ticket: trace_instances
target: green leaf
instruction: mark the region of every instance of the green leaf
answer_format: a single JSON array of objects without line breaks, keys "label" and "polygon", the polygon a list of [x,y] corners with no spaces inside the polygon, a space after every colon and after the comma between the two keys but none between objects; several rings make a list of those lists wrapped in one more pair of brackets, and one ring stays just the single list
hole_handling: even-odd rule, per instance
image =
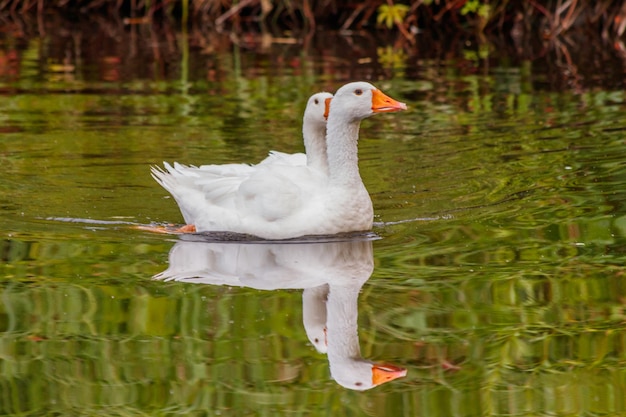
[{"label": "green leaf", "polygon": [[386,27],[390,29],[393,27],[394,23],[398,25],[402,23],[406,15],[409,10],[409,6],[402,4],[396,4],[392,5],[386,4],[381,4],[378,9],[377,24],[379,25],[383,23]]},{"label": "green leaf", "polygon": [[491,9],[489,4],[482,4],[478,9],[478,15],[486,19],[488,19],[490,15]]},{"label": "green leaf", "polygon": [[460,12],[462,16],[463,15],[467,15],[469,13],[473,13],[477,12],[478,8],[479,8],[480,4],[478,0],[468,0],[464,5]]}]

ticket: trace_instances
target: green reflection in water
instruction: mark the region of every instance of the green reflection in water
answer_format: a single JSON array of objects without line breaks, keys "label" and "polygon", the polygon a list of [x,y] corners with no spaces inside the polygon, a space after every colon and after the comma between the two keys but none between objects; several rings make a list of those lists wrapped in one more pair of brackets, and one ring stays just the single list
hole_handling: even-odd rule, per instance
[{"label": "green reflection in water", "polygon": [[[128,230],[122,222],[181,221],[176,206],[150,177],[148,166],[165,159],[197,164],[261,160],[269,149],[301,151],[299,119],[306,97],[321,84],[308,63],[302,75],[254,73],[254,59],[241,52],[219,58],[226,69],[237,65],[238,73],[217,83],[189,74],[190,89],[183,95],[177,83],[132,81],[117,87],[107,83],[91,85],[98,93],[83,92],[77,79],[51,80],[35,85],[40,93],[6,94],[0,102],[0,203],[2,236],[0,278],[0,413],[11,415],[63,414],[236,415],[414,415],[445,416],[626,415],[624,276],[626,230],[625,99],[623,92],[554,93],[534,91],[530,67],[496,69],[489,75],[461,75],[452,66],[424,65],[420,80],[393,80],[377,84],[409,102],[412,112],[364,122],[360,146],[362,175],[373,197],[382,240],[374,243],[375,270],[359,297],[359,334],[363,356],[408,366],[409,376],[363,394],[344,390],[330,379],[327,360],[309,345],[303,329],[300,291],[266,292],[248,289],[155,282],[150,278],[166,268],[171,239]],[[118,225],[57,222],[47,217],[120,221]],[[18,87],[26,90],[39,73],[26,66]]]}]

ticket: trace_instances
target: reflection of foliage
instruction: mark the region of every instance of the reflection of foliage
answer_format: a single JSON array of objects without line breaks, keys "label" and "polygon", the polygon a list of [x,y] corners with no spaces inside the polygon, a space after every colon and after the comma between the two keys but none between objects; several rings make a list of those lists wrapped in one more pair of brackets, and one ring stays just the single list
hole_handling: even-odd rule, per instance
[{"label": "reflection of foliage", "polygon": [[391,46],[387,46],[383,48],[381,47],[377,48],[378,61],[382,66],[386,68],[397,69],[402,69],[406,67],[406,61],[407,57],[405,52],[401,49],[395,49]]},{"label": "reflection of foliage", "polygon": [[409,6],[402,4],[381,4],[378,9],[377,24],[384,24],[388,29],[392,28],[394,24],[397,25],[401,25],[403,22],[407,13],[409,10]]},{"label": "reflection of foliage", "polygon": [[461,15],[466,15],[472,13],[474,13],[486,19],[490,18],[489,17],[490,11],[490,5],[482,2],[478,0],[468,0],[463,6],[460,11]]},{"label": "reflection of foliage", "polygon": [[[453,212],[444,220],[389,226],[376,251],[377,270],[362,294],[359,320],[372,323],[362,326],[363,348],[381,352],[387,343],[410,367],[410,378],[364,402],[348,401],[357,397],[340,392],[329,379],[326,359],[308,347],[301,325],[301,299],[297,290],[274,293],[149,281],[151,275],[162,270],[169,244],[162,239],[114,230],[91,230],[74,226],[61,229],[72,239],[51,238],[45,225],[58,233],[61,226],[40,223],[41,230],[29,223],[25,237],[5,239],[1,246],[0,360],[1,414],[101,414],[104,404],[111,415],[155,415],[223,413],[279,415],[277,408],[305,416],[349,406],[351,415],[454,415],[519,414],[523,403],[526,415],[565,415],[552,393],[580,399],[584,412],[611,415],[621,406],[625,366],[624,253],[626,230],[624,187],[624,90],[577,94],[539,92],[530,80],[541,75],[531,64],[493,66],[487,75],[470,75],[450,61],[420,64],[421,89],[415,80],[394,80],[388,91],[410,97],[413,112],[369,120],[361,141],[362,172],[382,220],[398,220],[410,215]],[[299,113],[289,106],[323,83],[324,76],[303,65],[299,76],[279,68],[255,73],[255,63],[242,52],[236,77],[232,54],[216,54],[217,82],[191,72],[192,94],[182,95],[171,80],[152,82],[137,76],[123,85],[101,86],[98,94],[80,92],[92,82],[37,80],[37,65],[24,65],[18,89],[44,88],[48,93],[6,95],[0,103],[3,124],[20,130],[2,134],[3,204],[31,211],[45,205],[42,215],[55,210],[94,217],[158,213],[159,219],[177,219],[178,211],[146,173],[146,163],[172,157],[195,163],[257,160],[268,148],[300,149]],[[405,51],[388,47],[377,50],[381,65],[402,69]],[[519,190],[530,190],[524,198],[501,201]],[[445,361],[461,368],[456,372],[444,372]]]},{"label": "reflection of foliage", "polygon": [[478,51],[474,50],[464,49],[463,52],[463,57],[470,61],[477,61],[481,59],[488,59],[490,52],[490,45],[486,43],[478,45]]}]

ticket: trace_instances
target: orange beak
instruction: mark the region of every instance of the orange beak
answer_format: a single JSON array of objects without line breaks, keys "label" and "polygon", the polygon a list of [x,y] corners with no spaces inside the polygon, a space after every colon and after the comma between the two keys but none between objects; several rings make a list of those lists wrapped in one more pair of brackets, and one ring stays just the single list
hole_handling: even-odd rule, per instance
[{"label": "orange beak", "polygon": [[407,375],[407,370],[404,368],[389,364],[374,364],[372,370],[372,381],[374,386],[382,384]]},{"label": "orange beak", "polygon": [[326,99],[325,100],[325,108],[324,117],[327,121],[330,108],[330,103],[332,99],[333,98],[328,98]]},{"label": "orange beak", "polygon": [[407,105],[403,103],[389,97],[376,88],[372,93],[372,111],[376,113],[391,112],[395,112],[407,109]]}]

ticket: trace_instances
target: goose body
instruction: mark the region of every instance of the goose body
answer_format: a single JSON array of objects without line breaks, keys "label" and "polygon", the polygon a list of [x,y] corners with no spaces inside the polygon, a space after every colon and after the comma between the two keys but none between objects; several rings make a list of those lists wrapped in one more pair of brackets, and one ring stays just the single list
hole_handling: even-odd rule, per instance
[{"label": "goose body", "polygon": [[[155,179],[174,196],[187,223],[193,224],[198,232],[225,231],[252,235],[267,239],[284,239],[309,235],[321,235],[370,230],[373,222],[372,202],[359,174],[357,142],[361,120],[377,113],[405,110],[407,105],[390,98],[368,82],[348,83],[340,88],[331,100],[326,128],[325,155],[323,155],[324,146],[307,148],[307,165],[268,162],[241,169],[243,173],[232,174],[233,164],[225,167],[226,172],[213,165],[198,168],[165,164],[165,171],[154,167],[152,172]],[[285,161],[280,154],[269,157]]]}]

